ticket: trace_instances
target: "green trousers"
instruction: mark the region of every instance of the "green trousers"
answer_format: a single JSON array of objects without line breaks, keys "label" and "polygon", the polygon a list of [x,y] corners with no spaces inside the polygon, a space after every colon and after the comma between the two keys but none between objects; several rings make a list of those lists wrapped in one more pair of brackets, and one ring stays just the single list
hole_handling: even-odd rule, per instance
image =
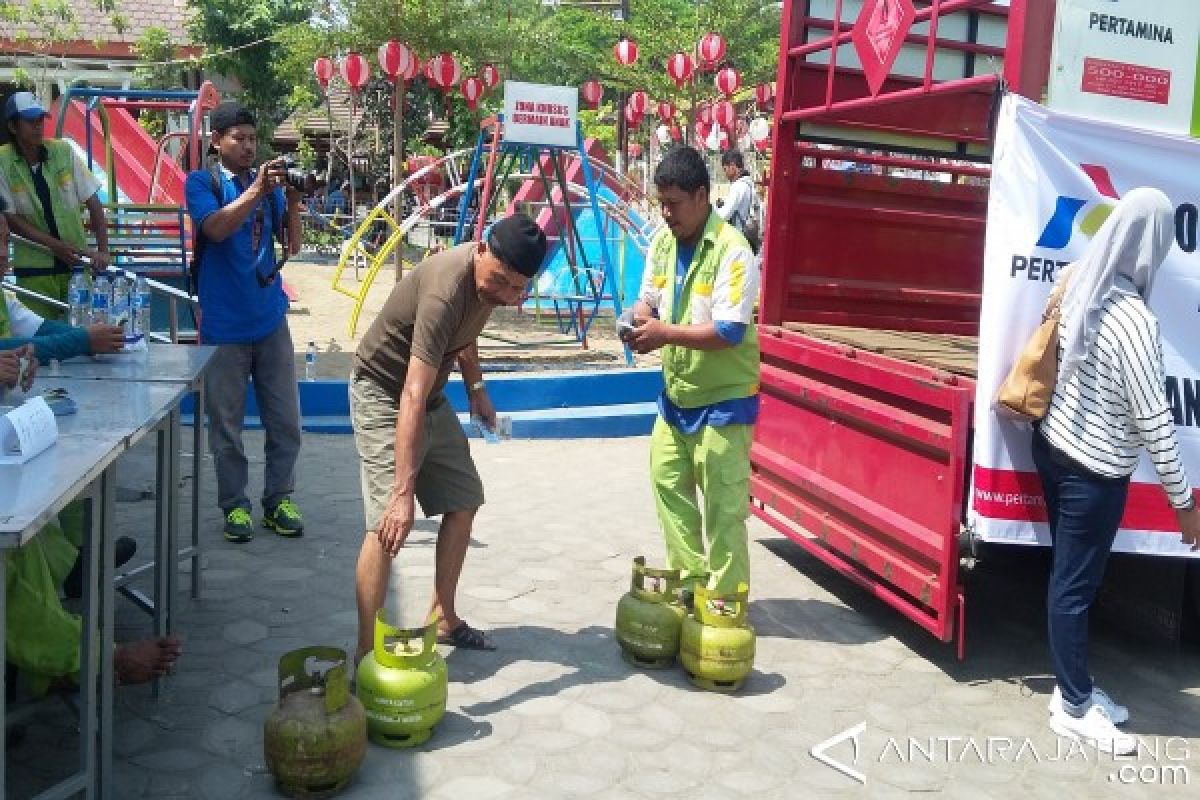
[{"label": "green trousers", "polygon": [[[695,434],[684,434],[660,419],[655,422],[651,442],[651,475],[659,519],[664,535],[669,568],[683,571],[684,583],[695,583],[707,575],[707,588],[720,593],[735,592],[739,583],[749,583],[749,561],[746,520],[749,513],[750,448],[752,439],[752,425],[705,426]],[[698,502],[697,489],[702,495],[703,506]]]},{"label": "green trousers", "polygon": [[78,551],[58,525],[50,524],[22,548],[9,551],[2,556],[6,558],[6,658],[25,674],[34,693],[44,692],[53,678],[64,676],[77,679],[80,663],[81,622],[79,617],[66,611],[60,602],[58,589],[74,565]]},{"label": "green trousers", "polygon": [[[67,274],[57,274],[53,275],[41,275],[30,277],[19,277],[17,281],[18,285],[52,298],[65,302],[67,298],[68,286],[71,276]],[[22,298],[22,302],[32,311],[47,320],[63,320],[66,316],[66,311],[28,298]]]}]

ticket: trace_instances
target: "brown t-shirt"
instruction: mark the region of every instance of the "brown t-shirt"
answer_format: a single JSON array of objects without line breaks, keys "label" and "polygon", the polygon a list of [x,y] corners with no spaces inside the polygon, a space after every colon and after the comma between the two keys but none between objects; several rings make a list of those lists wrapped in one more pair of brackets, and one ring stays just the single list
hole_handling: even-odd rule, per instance
[{"label": "brown t-shirt", "polygon": [[434,403],[447,382],[459,352],[474,343],[487,322],[493,307],[479,298],[474,278],[473,263],[474,243],[466,243],[430,257],[423,261],[395,286],[381,311],[361,341],[355,356],[355,372],[371,379],[390,394],[398,398],[404,383],[410,357],[414,356],[438,369],[437,379],[430,393],[430,403]]}]

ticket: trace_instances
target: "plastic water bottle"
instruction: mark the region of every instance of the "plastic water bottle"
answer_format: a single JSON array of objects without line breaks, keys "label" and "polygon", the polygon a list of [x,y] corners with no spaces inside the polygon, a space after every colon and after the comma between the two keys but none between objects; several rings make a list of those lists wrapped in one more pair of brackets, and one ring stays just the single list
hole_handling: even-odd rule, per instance
[{"label": "plastic water bottle", "polygon": [[111,316],[112,324],[120,326],[124,329],[126,336],[130,334],[131,297],[129,281],[123,276],[118,276],[113,279],[111,294]]},{"label": "plastic water bottle", "polygon": [[136,336],[145,334],[149,331],[151,324],[150,320],[152,301],[152,295],[147,278],[143,275],[139,275],[136,280],[134,296],[134,311],[130,333]]},{"label": "plastic water bottle", "polygon": [[95,280],[92,287],[91,302],[91,323],[96,324],[110,324],[110,317],[111,285],[109,279],[104,275],[100,275]]},{"label": "plastic water bottle", "polygon": [[68,321],[70,325],[77,327],[86,327],[91,322],[91,284],[82,267],[75,267],[68,286]]},{"label": "plastic water bottle", "polygon": [[317,349],[314,341],[309,341],[307,347],[305,358],[305,381],[314,381],[315,377],[317,357]]}]

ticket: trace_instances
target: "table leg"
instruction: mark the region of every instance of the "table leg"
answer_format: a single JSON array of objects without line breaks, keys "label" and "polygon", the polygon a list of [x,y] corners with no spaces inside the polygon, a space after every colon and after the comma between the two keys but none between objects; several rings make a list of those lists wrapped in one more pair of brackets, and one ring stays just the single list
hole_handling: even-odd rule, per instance
[{"label": "table leg", "polygon": [[[3,551],[0,555],[0,641],[6,641],[6,598],[7,592],[2,590],[7,586],[6,573],[8,553]],[[7,670],[0,670],[0,722],[7,722],[7,717],[6,693],[7,689]],[[4,800],[7,775],[6,766],[6,746],[0,748],[0,800]],[[7,724],[2,727],[7,741]]]},{"label": "table leg", "polygon": [[191,599],[198,599],[200,595],[200,540],[199,535],[200,517],[200,491],[202,459],[203,429],[206,420],[205,395],[204,383],[202,379],[196,383],[193,399],[194,416],[193,421],[193,465],[191,519]]},{"label": "table leg", "polygon": [[115,607],[114,566],[116,473],[115,466],[109,466],[101,476],[102,494],[100,516],[100,536],[95,543],[101,548],[99,581],[100,597],[100,651],[98,655],[99,669],[99,760],[98,767],[99,779],[98,796],[103,800],[114,797],[112,784],[113,746],[112,736],[113,724],[115,672],[113,658],[115,646]]},{"label": "table leg", "polygon": [[102,653],[100,649],[100,543],[104,537],[102,508],[103,488],[103,476],[94,482],[90,488],[88,530],[82,544],[82,555],[84,566],[84,587],[81,624],[80,737],[80,750],[81,768],[87,779],[86,798],[95,798],[98,790],[97,740],[98,730],[98,690],[101,671]]},{"label": "table leg", "polygon": [[[168,601],[169,589],[167,564],[171,557],[169,534],[169,510],[172,487],[170,479],[170,443],[169,424],[163,422],[156,431],[156,486],[155,490],[156,512],[154,551],[154,590],[153,627],[155,636],[165,636],[168,631]],[[153,684],[152,691],[154,697],[159,697],[161,682],[156,679]]]},{"label": "table leg", "polygon": [[167,591],[163,608],[168,634],[174,630],[174,622],[173,613],[178,590],[179,558],[179,495],[181,428],[181,414],[177,405],[169,415],[167,424],[169,441],[168,454],[169,489],[168,494],[168,512],[167,583]]}]

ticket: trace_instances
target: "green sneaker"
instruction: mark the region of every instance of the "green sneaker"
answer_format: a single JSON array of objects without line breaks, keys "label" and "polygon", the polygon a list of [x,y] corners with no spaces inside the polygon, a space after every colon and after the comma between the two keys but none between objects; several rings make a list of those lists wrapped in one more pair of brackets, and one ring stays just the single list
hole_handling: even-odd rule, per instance
[{"label": "green sneaker", "polygon": [[238,543],[250,542],[254,536],[253,522],[248,510],[242,507],[236,507],[228,512],[225,519],[224,536],[227,541]]},{"label": "green sneaker", "polygon": [[300,536],[303,532],[303,518],[298,508],[289,498],[285,498],[272,509],[265,510],[263,520],[263,526],[274,531],[282,536]]}]

